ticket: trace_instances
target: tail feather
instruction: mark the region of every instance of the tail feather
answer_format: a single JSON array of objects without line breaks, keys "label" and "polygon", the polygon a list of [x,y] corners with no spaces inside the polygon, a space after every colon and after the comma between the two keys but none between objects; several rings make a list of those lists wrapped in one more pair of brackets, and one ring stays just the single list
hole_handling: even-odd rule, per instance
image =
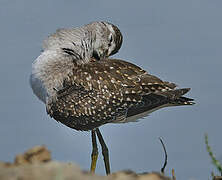
[{"label": "tail feather", "polygon": [[157,94],[162,95],[169,98],[170,99],[175,100],[173,99],[178,99],[179,98],[185,94],[191,89],[189,88],[185,88],[181,89],[176,89],[163,92],[160,92]]},{"label": "tail feather", "polygon": [[185,97],[181,97],[177,99],[175,99],[175,100],[170,102],[171,104],[176,106],[179,105],[192,105],[196,103],[192,101],[194,101],[194,99],[189,98]]},{"label": "tail feather", "polygon": [[192,102],[195,100],[193,99],[182,96],[185,94],[191,89],[189,88],[185,88],[181,89],[177,89],[168,91],[160,94],[159,92],[158,94],[152,93],[143,96],[143,99],[141,104],[137,106],[133,106],[129,108],[127,114],[127,118],[132,117],[139,114],[142,116],[139,118],[146,116],[150,113],[161,108],[166,107],[175,106],[188,105],[192,105],[196,103]]},{"label": "tail feather", "polygon": [[195,100],[193,99],[182,96],[185,94],[191,89],[189,88],[184,88],[182,89],[177,89],[172,91],[171,94],[170,99],[170,101],[171,99],[170,104],[177,105],[192,105],[196,103],[192,102]]},{"label": "tail feather", "polygon": [[170,101],[168,102],[172,105],[178,106],[176,105],[191,105],[196,103],[192,102],[193,101],[195,100],[185,97],[182,96],[191,90],[189,89],[191,88],[183,88],[181,89],[176,89],[163,92],[162,92],[158,94],[164,96]]}]

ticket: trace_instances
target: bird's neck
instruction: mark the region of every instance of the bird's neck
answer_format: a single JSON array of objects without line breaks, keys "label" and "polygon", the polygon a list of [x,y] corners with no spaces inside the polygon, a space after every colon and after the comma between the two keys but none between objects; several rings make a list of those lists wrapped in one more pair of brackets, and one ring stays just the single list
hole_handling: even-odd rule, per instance
[{"label": "bird's neck", "polygon": [[62,89],[63,85],[64,79],[68,77],[68,75],[71,75],[73,71],[73,67],[75,66],[75,62],[74,64],[73,61],[69,56],[65,56],[54,50],[47,50],[49,51],[44,51],[34,62],[32,66],[32,73],[30,81],[31,85],[32,88],[34,92],[41,100],[45,102],[47,97],[44,96],[53,96],[56,94],[56,90]]}]

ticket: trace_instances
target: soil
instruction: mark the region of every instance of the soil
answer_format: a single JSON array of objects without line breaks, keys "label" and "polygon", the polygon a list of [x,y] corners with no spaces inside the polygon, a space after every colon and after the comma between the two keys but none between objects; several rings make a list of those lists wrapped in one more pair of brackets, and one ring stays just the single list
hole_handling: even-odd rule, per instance
[{"label": "soil", "polygon": [[3,180],[62,180],[74,180],[72,179],[79,180],[170,180],[171,178],[165,176],[161,173],[157,172],[138,174],[132,171],[121,171],[113,173],[107,176],[101,176],[88,172],[81,170],[77,164],[71,163],[65,163],[52,160],[50,151],[44,146],[35,146],[27,151],[23,154],[17,154],[13,163],[4,162],[0,162],[0,179]]}]

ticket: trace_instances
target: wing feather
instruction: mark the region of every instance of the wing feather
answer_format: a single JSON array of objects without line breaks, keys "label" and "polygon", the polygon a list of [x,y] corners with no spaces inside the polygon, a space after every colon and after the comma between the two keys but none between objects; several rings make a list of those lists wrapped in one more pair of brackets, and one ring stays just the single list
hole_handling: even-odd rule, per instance
[{"label": "wing feather", "polygon": [[64,80],[64,86],[57,94],[56,100],[50,101],[47,106],[49,114],[55,119],[63,123],[72,128],[80,130],[89,130],[109,122],[116,122],[123,119],[136,114],[162,105],[179,98],[189,90],[179,91],[175,90],[176,85],[172,83],[163,81],[156,77],[149,74],[137,66],[133,64],[117,59],[108,59],[79,65],[73,67],[73,74],[68,77]]}]

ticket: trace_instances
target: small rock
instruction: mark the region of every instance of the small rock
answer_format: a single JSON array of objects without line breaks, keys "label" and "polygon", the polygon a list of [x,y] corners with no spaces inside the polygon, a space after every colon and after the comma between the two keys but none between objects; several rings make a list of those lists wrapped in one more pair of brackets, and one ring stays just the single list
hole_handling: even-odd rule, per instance
[{"label": "small rock", "polygon": [[43,162],[47,162],[51,160],[51,154],[49,150],[44,146],[36,146],[32,148],[27,151],[23,154],[22,155],[20,154],[16,156],[14,163],[16,165],[23,165],[32,163]]}]

